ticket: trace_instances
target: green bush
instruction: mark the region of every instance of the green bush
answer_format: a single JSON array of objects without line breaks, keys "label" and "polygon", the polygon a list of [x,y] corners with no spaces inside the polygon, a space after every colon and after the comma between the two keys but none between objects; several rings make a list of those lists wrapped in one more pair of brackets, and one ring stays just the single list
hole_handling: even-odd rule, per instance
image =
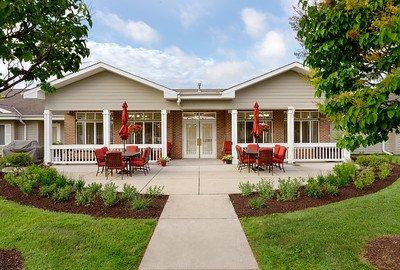
[{"label": "green bush", "polygon": [[139,193],[137,189],[133,186],[126,184],[124,184],[123,189],[121,196],[122,200],[129,201],[130,201],[139,195]]},{"label": "green bush", "polygon": [[259,194],[259,196],[265,200],[269,200],[270,199],[274,196],[275,192],[275,191],[271,182],[263,180],[261,180],[261,181],[257,183],[255,188],[256,190]]},{"label": "green bush", "polygon": [[92,202],[94,198],[90,191],[90,190],[87,189],[85,188],[80,191],[77,192],[75,196],[76,203],[79,205],[85,206],[89,206]]},{"label": "green bush", "polygon": [[73,186],[69,185],[59,188],[53,193],[52,197],[54,201],[59,202],[64,202],[68,200],[70,196],[73,191]]},{"label": "green bush", "polygon": [[17,177],[18,185],[19,188],[23,194],[27,195],[31,194],[36,185],[37,181],[37,179],[28,174],[24,174]]},{"label": "green bush", "polygon": [[250,183],[251,182],[240,182],[239,184],[239,188],[243,196],[248,196],[252,195],[255,191],[256,190],[256,186],[255,185]]},{"label": "green bush", "polygon": [[391,169],[390,164],[386,163],[382,163],[378,168],[378,178],[382,180],[387,178],[390,174],[391,173]]},{"label": "green bush", "polygon": [[248,204],[251,209],[255,209],[255,210],[259,209],[265,204],[265,200],[263,198],[259,197],[254,197],[249,200]]},{"label": "green bush", "polygon": [[356,163],[359,165],[363,167],[372,167],[377,168],[383,163],[390,163],[392,158],[390,156],[386,155],[362,155],[358,157],[357,156]]},{"label": "green bush", "polygon": [[149,196],[154,197],[162,196],[163,194],[164,186],[150,186],[147,190],[147,192],[146,192]]},{"label": "green bush", "polygon": [[87,187],[87,188],[92,195],[95,196],[99,194],[100,194],[102,188],[102,184],[98,183],[94,183],[96,182],[92,183]]},{"label": "green bush", "polygon": [[67,177],[63,175],[59,174],[55,179],[55,182],[54,182],[58,188],[65,187],[67,185],[68,181]]},{"label": "green bush", "polygon": [[314,198],[322,198],[324,194],[324,190],[322,185],[318,180],[314,178],[310,178],[305,188],[305,191],[308,196]]},{"label": "green bush", "polygon": [[348,162],[344,163],[338,164],[334,166],[333,170],[337,177],[337,184],[342,187],[347,185],[351,183],[354,179],[357,173],[357,166],[352,162]]},{"label": "green bush", "polygon": [[323,189],[325,193],[333,196],[337,196],[339,194],[339,190],[338,186],[329,184],[330,183],[325,183],[323,187]]},{"label": "green bush", "polygon": [[53,196],[53,195],[57,190],[57,186],[54,184],[47,186],[41,186],[39,190],[39,195],[43,197],[47,197],[48,198]]},{"label": "green bush", "polygon": [[299,191],[301,184],[301,182],[297,179],[296,178],[292,179],[288,178],[289,179],[279,179],[279,190],[277,198],[281,201],[289,201],[293,200],[299,196],[300,195]]},{"label": "green bush", "polygon": [[74,181],[74,187],[76,191],[79,191],[83,189],[85,185],[85,181],[82,179],[78,179],[80,180]]},{"label": "green bush", "polygon": [[10,184],[11,186],[16,187],[18,186],[18,176],[14,175],[15,174],[8,172],[10,173],[5,173],[4,178],[4,180]]},{"label": "green bush", "polygon": [[0,166],[3,167],[24,167],[28,166],[32,164],[32,159],[30,155],[26,153],[12,153],[2,158],[0,162]]},{"label": "green bush", "polygon": [[372,167],[366,167],[368,168],[364,168],[361,172],[358,173],[354,182],[355,186],[359,189],[363,189],[365,187],[372,185],[375,179],[375,175],[374,170]]},{"label": "green bush", "polygon": [[39,176],[38,180],[42,186],[48,186],[54,183],[58,177],[59,175],[56,169],[54,168],[48,167],[44,167],[46,168],[39,168],[38,170]]},{"label": "green bush", "polygon": [[100,193],[100,195],[105,205],[109,207],[114,205],[118,202],[117,189],[116,185],[113,183],[108,183],[110,184],[106,184],[103,189]]},{"label": "green bush", "polygon": [[151,205],[152,199],[148,197],[140,196],[135,196],[131,201],[132,208],[135,210],[142,210],[149,207]]}]

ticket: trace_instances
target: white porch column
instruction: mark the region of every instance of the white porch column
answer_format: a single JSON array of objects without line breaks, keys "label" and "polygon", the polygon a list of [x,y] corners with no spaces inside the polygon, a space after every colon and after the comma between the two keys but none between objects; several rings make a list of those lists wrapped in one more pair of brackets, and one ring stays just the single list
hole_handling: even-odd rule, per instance
[{"label": "white porch column", "polygon": [[51,163],[52,161],[51,149],[52,145],[52,112],[49,110],[44,110],[44,114],[43,112],[44,118],[44,163],[47,164]]},{"label": "white porch column", "polygon": [[161,110],[161,136],[162,152],[162,156],[165,157],[167,156],[167,144],[168,140],[167,131],[167,110]]},{"label": "white porch column", "polygon": [[233,164],[237,164],[238,162],[236,149],[237,141],[237,114],[238,114],[237,110],[232,110],[231,113],[231,132],[232,148]]},{"label": "white porch column", "polygon": [[288,156],[288,163],[294,164],[294,153],[295,155],[294,147],[294,118],[295,110],[293,107],[289,107],[287,113],[287,136]]},{"label": "white porch column", "polygon": [[110,111],[108,110],[103,110],[103,142],[104,146],[109,147],[110,145],[110,135],[111,129],[110,131],[111,126],[110,121]]}]

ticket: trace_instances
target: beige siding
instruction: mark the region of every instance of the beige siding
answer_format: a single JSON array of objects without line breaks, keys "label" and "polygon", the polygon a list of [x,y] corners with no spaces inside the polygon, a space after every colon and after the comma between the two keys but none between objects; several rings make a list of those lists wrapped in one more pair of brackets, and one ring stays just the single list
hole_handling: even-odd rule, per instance
[{"label": "beige siding", "polygon": [[164,99],[164,93],[161,91],[142,84],[107,71],[104,71],[61,88],[55,93],[46,96],[46,108],[53,110],[100,110],[104,109],[119,110],[123,101],[127,100],[130,109],[139,110],[148,110],[177,109],[176,101],[168,101]]},{"label": "beige siding", "polygon": [[293,71],[289,71],[268,80],[263,81],[256,84],[240,90],[236,91],[236,97],[232,105],[234,107],[238,109],[244,109],[249,108],[249,104],[252,104],[257,101],[262,109],[279,109],[286,108],[290,106],[296,109],[316,109],[316,99],[314,99],[314,91],[311,85],[308,83],[307,78]]}]

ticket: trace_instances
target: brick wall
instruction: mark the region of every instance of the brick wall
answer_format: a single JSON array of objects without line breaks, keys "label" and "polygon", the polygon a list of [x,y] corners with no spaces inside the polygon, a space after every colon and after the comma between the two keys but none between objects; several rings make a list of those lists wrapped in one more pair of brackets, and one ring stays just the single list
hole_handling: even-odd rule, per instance
[{"label": "brick wall", "polygon": [[325,117],[321,115],[321,117],[319,123],[319,133],[320,131],[319,138],[320,136],[319,141],[322,143],[328,142],[332,142],[331,137],[331,129],[330,125],[331,125],[330,121]]},{"label": "brick wall", "polygon": [[284,141],[284,111],[282,110],[276,110],[278,111],[273,111],[273,142],[276,143],[283,143]]},{"label": "brick wall", "polygon": [[75,112],[69,112],[64,115],[64,144],[76,144],[76,123],[75,118],[76,120]]},{"label": "brick wall", "polygon": [[167,137],[168,135],[168,141],[172,143],[172,158],[175,159],[182,159],[182,140],[183,142],[182,133],[182,112],[180,111],[170,111],[168,115],[167,122],[168,132]]},{"label": "brick wall", "polygon": [[123,143],[120,137],[119,136],[119,129],[121,128],[122,124],[122,112],[120,111],[112,111],[113,119],[113,131],[112,129],[113,137],[113,142],[110,143],[117,144],[121,144]]}]

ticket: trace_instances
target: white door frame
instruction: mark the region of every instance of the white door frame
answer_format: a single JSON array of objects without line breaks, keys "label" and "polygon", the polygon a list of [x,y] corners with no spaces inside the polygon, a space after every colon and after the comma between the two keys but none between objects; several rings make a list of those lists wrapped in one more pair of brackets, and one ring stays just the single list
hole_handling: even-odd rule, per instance
[{"label": "white door frame", "polygon": [[[217,136],[216,123],[216,119],[211,120],[201,119],[183,119],[182,128],[182,138],[183,148],[182,146],[183,151],[182,156],[183,154],[183,158],[217,158],[217,141],[216,143]],[[196,144],[196,154],[190,155],[187,154],[186,144],[187,140],[186,128],[186,124],[196,124],[196,135],[197,139],[201,138],[202,140],[201,127],[203,123],[211,123],[212,125],[212,141],[213,139],[212,148],[212,154],[210,155],[202,155],[201,152],[202,147],[197,145]],[[197,140],[196,143],[197,144]]]}]

